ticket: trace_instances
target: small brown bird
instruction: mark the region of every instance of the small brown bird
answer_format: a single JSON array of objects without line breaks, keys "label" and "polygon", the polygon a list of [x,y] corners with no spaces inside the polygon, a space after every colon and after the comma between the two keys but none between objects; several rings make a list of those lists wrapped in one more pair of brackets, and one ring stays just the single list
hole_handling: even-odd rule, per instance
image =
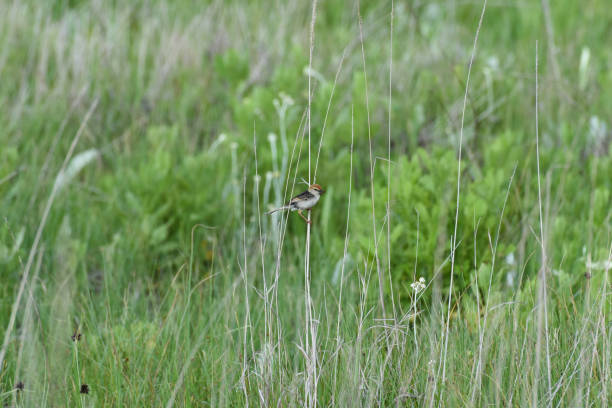
[{"label": "small brown bird", "polygon": [[278,208],[270,211],[265,214],[268,215],[272,213],[283,210],[298,211],[298,213],[308,224],[312,223],[303,216],[302,211],[310,209],[316,205],[319,200],[321,195],[325,193],[321,186],[317,184],[312,184],[307,190],[291,199],[287,205]]}]

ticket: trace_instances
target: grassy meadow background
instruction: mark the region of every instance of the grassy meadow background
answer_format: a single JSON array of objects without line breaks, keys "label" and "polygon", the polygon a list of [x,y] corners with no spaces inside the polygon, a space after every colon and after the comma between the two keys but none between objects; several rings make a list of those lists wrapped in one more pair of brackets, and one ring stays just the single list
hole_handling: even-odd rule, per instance
[{"label": "grassy meadow background", "polygon": [[[138,0],[134,1],[0,0],[0,405],[21,407],[72,406],[342,406],[456,407],[461,406],[606,407],[612,398],[611,341],[612,196],[612,8],[607,0],[487,1],[454,1],[244,1]],[[263,215],[305,188],[302,179],[315,181],[328,191],[313,211],[310,231],[296,214]]]}]

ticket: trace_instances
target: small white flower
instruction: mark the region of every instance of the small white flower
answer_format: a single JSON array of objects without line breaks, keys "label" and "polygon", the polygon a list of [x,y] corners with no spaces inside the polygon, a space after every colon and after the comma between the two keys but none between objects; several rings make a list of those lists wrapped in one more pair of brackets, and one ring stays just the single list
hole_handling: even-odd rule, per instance
[{"label": "small white flower", "polygon": [[418,293],[425,289],[426,285],[425,283],[425,279],[422,277],[420,277],[418,281],[414,282],[410,285],[413,290],[417,293]]}]

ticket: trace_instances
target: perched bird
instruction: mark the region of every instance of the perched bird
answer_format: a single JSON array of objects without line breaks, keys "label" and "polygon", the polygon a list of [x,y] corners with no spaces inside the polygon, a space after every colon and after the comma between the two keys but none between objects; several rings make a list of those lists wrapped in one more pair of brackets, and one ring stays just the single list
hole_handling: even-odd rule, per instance
[{"label": "perched bird", "polygon": [[325,193],[321,186],[317,184],[309,185],[309,189],[291,199],[287,205],[278,208],[270,211],[265,214],[267,215],[283,210],[298,211],[298,213],[308,224],[312,223],[304,217],[302,213],[303,210],[308,210],[315,206],[319,200],[321,195]]}]

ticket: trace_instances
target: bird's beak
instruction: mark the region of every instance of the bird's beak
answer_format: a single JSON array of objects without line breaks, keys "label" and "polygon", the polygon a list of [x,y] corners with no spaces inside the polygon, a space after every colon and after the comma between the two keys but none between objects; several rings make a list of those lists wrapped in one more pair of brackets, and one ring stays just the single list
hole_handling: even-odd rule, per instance
[{"label": "bird's beak", "polygon": [[322,195],[325,194],[325,190],[320,190],[320,194]]}]

